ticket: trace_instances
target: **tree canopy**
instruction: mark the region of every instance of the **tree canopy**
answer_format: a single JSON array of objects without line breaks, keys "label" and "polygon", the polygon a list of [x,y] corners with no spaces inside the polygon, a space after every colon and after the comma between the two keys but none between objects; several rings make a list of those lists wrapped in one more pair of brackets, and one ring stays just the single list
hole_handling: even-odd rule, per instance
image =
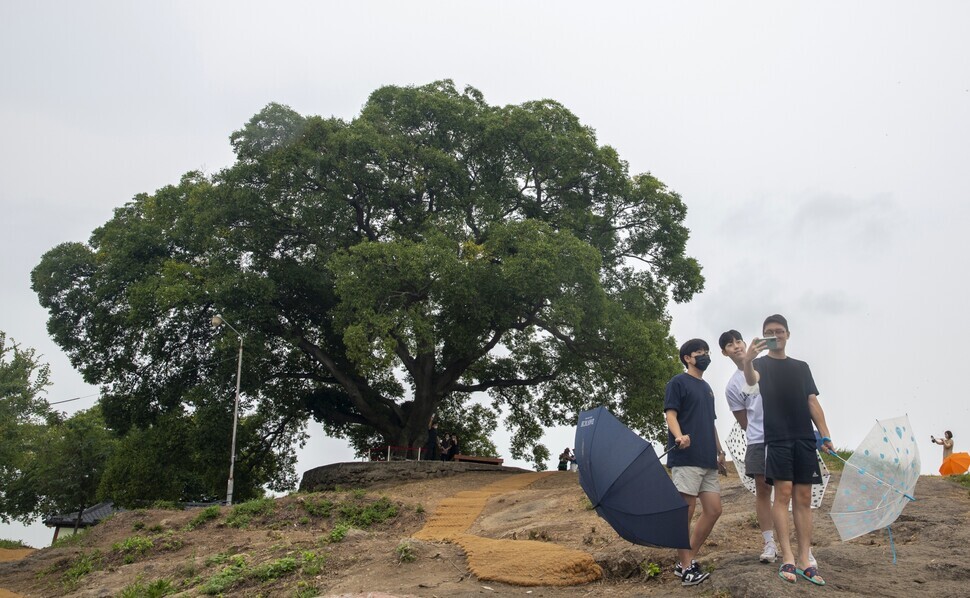
[{"label": "tree canopy", "polygon": [[33,287],[50,315],[49,331],[89,382],[103,385],[105,419],[115,430],[147,429],[168,415],[207,409],[222,435],[232,407],[235,337],[209,328],[210,317],[218,311],[246,337],[242,383],[245,410],[254,418],[237,467],[264,470],[252,483],[286,479],[286,468],[268,468],[260,456],[283,455],[310,416],[333,435],[350,438],[361,451],[376,438],[398,446],[422,444],[430,416],[449,400],[458,427],[467,416],[471,435],[500,411],[511,434],[513,457],[533,455],[545,426],[574,423],[576,410],[603,403],[644,434],[659,431],[664,383],[680,368],[669,329],[668,300],[687,301],[704,286],[698,262],[686,255],[685,204],[652,174],[629,175],[628,165],[563,106],[551,99],[494,107],[473,87],[458,91],[450,80],[419,87],[386,86],[375,91],[353,121],[301,115],[286,106],[270,104],[230,137],[237,161],[216,174],[188,173],[178,183],[132,199],[85,243],[66,243],[49,251],[32,273]]},{"label": "tree canopy", "polygon": [[4,332],[0,331],[0,521],[7,522],[12,518],[28,521],[32,519],[34,500],[31,492],[22,492],[24,474],[32,466],[44,444],[44,436],[47,424],[55,419],[43,395],[50,383],[49,365],[40,363],[33,349],[23,347],[8,338]]}]

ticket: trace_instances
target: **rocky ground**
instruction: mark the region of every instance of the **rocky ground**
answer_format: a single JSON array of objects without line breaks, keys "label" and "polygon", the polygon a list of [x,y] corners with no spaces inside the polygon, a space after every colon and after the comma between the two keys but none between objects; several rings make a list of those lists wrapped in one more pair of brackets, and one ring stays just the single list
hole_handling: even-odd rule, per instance
[{"label": "rocky ground", "polygon": [[[835,472],[824,505],[816,515],[815,553],[829,585],[817,588],[804,581],[789,585],[776,578],[777,566],[758,563],[761,539],[753,512],[753,498],[733,475],[722,479],[724,512],[699,558],[712,575],[701,587],[683,588],[672,574],[673,550],[634,546],[619,538],[589,507],[574,472],[553,472],[522,488],[499,492],[495,483],[522,473],[486,468],[431,475],[424,471],[413,481],[397,476],[362,487],[296,494],[253,509],[247,522],[226,508],[216,509],[211,519],[199,522],[200,511],[136,511],[119,514],[67,545],[40,550],[0,565],[0,587],[21,596],[150,596],[150,586],[181,595],[295,596],[299,597],[372,595],[457,597],[489,595],[568,596],[798,596],[816,594],[855,596],[967,596],[970,578],[970,497],[967,490],[941,477],[921,477],[915,497],[893,528],[898,562],[894,566],[887,533],[876,533],[842,544],[827,514],[840,476]],[[471,573],[465,553],[456,542],[416,540],[443,502],[460,492],[492,487],[467,533],[479,538],[522,542],[521,571],[531,571],[529,547],[538,542],[555,544],[557,548],[588,553],[603,572],[600,580],[574,586],[523,586],[482,579]],[[396,513],[385,520],[350,529],[339,523],[343,513],[391,512]]]}]

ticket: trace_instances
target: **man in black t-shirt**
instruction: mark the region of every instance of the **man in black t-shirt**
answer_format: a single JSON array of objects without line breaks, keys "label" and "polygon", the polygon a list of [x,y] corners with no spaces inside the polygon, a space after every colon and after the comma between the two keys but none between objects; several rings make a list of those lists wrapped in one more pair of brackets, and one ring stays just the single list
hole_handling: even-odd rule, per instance
[{"label": "man in black t-shirt", "polygon": [[[812,537],[811,486],[821,479],[817,463],[813,422],[823,436],[823,450],[834,450],[823,412],[817,397],[819,393],[807,363],[787,357],[785,350],[790,334],[786,318],[778,314],[767,317],[763,325],[763,339],[753,339],[743,358],[743,368],[748,389],[752,391],[757,386],[762,398],[764,417],[766,456],[765,481],[774,486],[772,517],[783,556],[779,577],[793,583],[800,576],[818,585],[826,584],[811,561],[810,550]],[[798,542],[797,562],[789,539],[788,510],[790,501]],[[757,358],[758,354],[767,348],[768,356]]]},{"label": "man in black t-shirt", "polygon": [[675,574],[681,577],[683,586],[700,584],[709,576],[693,559],[709,535],[722,511],[718,473],[719,466],[723,466],[724,452],[721,448],[715,425],[714,393],[709,384],[703,380],[703,373],[711,362],[708,343],[700,339],[691,339],[680,348],[680,361],[688,371],[674,377],[668,382],[665,393],[664,408],[668,431],[668,448],[678,448],[669,452],[667,464],[671,469],[671,480],[688,505],[688,527],[693,516],[697,499],[701,502],[702,512],[690,534],[690,549],[679,549]]}]

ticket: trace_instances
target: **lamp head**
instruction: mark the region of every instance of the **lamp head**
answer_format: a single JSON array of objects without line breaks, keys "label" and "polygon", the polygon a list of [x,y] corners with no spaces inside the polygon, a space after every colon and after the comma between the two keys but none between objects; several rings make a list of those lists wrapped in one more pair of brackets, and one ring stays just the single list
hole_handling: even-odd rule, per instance
[{"label": "lamp head", "polygon": [[211,317],[211,326],[214,328],[218,328],[225,322],[220,314],[217,314]]}]

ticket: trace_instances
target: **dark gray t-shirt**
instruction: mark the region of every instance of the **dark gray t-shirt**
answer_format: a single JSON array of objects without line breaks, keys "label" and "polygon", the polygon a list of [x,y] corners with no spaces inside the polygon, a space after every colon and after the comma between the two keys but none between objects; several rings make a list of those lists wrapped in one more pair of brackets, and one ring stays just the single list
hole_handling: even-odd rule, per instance
[{"label": "dark gray t-shirt", "polygon": [[[713,391],[709,384],[686,373],[681,373],[667,383],[664,404],[664,411],[675,409],[682,433],[690,436],[690,446],[686,449],[674,449],[669,452],[667,458],[667,467],[694,466],[712,469],[717,467],[717,448],[715,444],[715,400]],[[674,446],[674,438],[668,428],[668,437],[667,448]]]},{"label": "dark gray t-shirt", "polygon": [[759,385],[764,415],[765,442],[805,439],[814,441],[815,437],[813,424],[808,404],[808,395],[819,393],[808,364],[802,361],[790,358],[776,359],[766,356],[754,360],[753,365],[760,375]]}]

